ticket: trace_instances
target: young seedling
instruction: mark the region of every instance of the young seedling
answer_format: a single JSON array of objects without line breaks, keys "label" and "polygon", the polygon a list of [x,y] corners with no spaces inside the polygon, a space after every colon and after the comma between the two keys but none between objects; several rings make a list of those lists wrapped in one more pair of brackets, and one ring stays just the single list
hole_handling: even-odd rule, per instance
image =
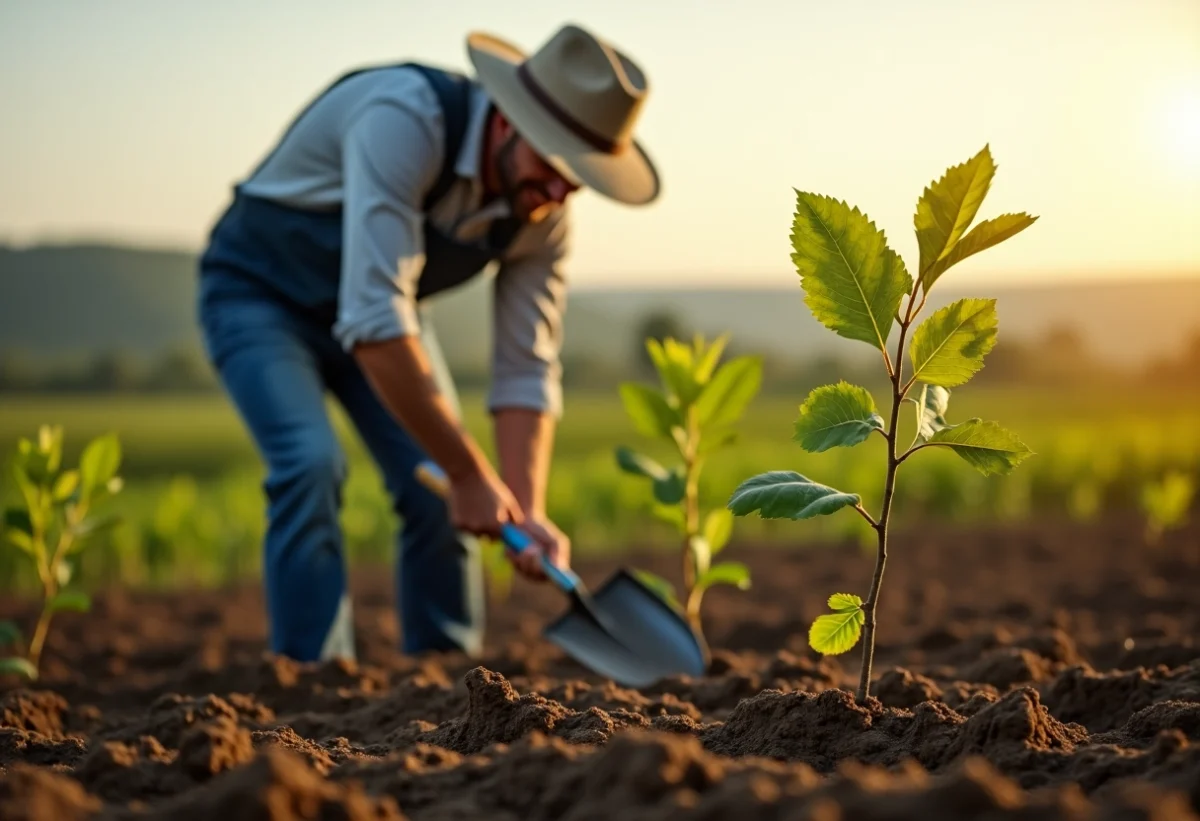
[{"label": "young seedling", "polygon": [[1186,522],[1196,488],[1192,476],[1179,470],[1171,470],[1158,480],[1145,482],[1142,488],[1139,501],[1145,520],[1144,539],[1147,545],[1157,545],[1166,532],[1183,526]]},{"label": "young seedling", "polygon": [[[798,191],[791,239],[805,303],[819,322],[844,338],[863,342],[879,350],[891,388],[891,404],[886,423],[868,390],[842,381],[815,388],[800,406],[793,437],[808,453],[855,446],[876,434],[886,441],[886,470],[881,509],[874,518],[863,506],[861,495],[828,487],[794,471],[774,470],[747,479],[735,490],[727,506],[737,515],[802,520],[851,508],[878,532],[876,565],[867,602],[852,593],[837,593],[828,598],[829,613],[818,617],[808,633],[811,647],[824,654],[846,653],[862,638],[864,643],[857,698],[863,703],[869,696],[879,594],[887,559],[888,531],[898,468],[917,451],[932,447],[948,448],[985,475],[1008,473],[1032,453],[1014,434],[994,423],[973,418],[954,425],[946,421],[950,389],[965,385],[983,366],[985,356],[995,345],[998,323],[994,299],[962,298],[934,312],[914,330],[907,353],[913,368],[911,377],[904,374],[905,342],[934,284],[952,266],[1019,233],[1038,219],[1021,212],[983,221],[968,232],[996,171],[989,146],[924,189],[914,216],[920,264],[915,278],[868,216],[831,197]],[[896,428],[904,401],[915,403],[916,434],[908,448],[901,451]],[[888,342],[895,325],[899,331],[894,357],[889,354]]]},{"label": "young seedling", "polygon": [[[683,602],[681,608],[698,636],[702,636],[700,612],[704,592],[715,584],[730,584],[746,590],[750,584],[750,571],[740,562],[711,563],[713,558],[728,542],[732,531],[733,513],[723,508],[702,512],[699,499],[699,478],[708,455],[735,442],[736,433],[729,428],[738,421],[762,383],[762,358],[742,355],[716,367],[729,339],[726,333],[710,343],[697,333],[691,346],[669,336],[661,341],[648,337],[646,346],[659,378],[661,389],[639,383],[624,383],[619,387],[625,408],[639,433],[671,442],[680,459],[670,470],[651,458],[626,447],[616,448],[616,460],[622,471],[649,479],[655,514],[676,527],[680,534]],[[680,606],[671,582],[641,570],[640,575],[671,603]]]},{"label": "young seedling", "polygon": [[[94,505],[119,492],[123,483],[117,472],[121,458],[120,444],[113,433],[96,438],[85,447],[77,469],[62,470],[62,427],[40,426],[36,442],[21,438],[12,468],[24,505],[4,511],[3,539],[28,556],[35,566],[43,594],[42,610],[25,655],[0,659],[0,673],[18,673],[34,681],[39,675],[41,654],[53,614],[66,610],[85,612],[90,609],[90,598],[82,591],[66,589],[74,575],[71,558],[99,535],[111,529],[119,520],[114,516],[91,516]],[[0,645],[21,645],[24,636],[13,622],[1,622]]]}]

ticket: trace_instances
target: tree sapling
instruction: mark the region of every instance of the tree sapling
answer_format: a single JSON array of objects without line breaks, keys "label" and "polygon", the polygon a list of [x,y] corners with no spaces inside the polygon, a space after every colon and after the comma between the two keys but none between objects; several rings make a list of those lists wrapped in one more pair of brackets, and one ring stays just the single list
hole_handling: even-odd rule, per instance
[{"label": "tree sapling", "polygon": [[[746,590],[750,584],[750,571],[740,562],[712,563],[712,559],[727,543],[732,532],[733,514],[723,507],[704,513],[699,502],[699,478],[707,456],[734,443],[737,434],[729,428],[737,422],[761,385],[762,363],[760,356],[739,356],[716,367],[729,339],[724,334],[710,343],[697,333],[690,346],[672,337],[646,339],[646,348],[658,374],[662,389],[630,381],[619,386],[625,408],[639,433],[672,442],[680,460],[670,470],[651,458],[626,447],[616,448],[616,460],[622,471],[649,479],[654,513],[677,528],[682,540],[681,558],[683,602],[681,608],[698,636],[702,636],[700,609],[704,592],[715,584],[730,584]],[[672,583],[642,570],[639,575],[668,600],[678,605]]]},{"label": "tree sapling", "polygon": [[[62,428],[42,425],[36,442],[21,438],[12,469],[25,506],[6,509],[2,534],[5,540],[27,555],[35,565],[43,596],[42,609],[25,655],[0,659],[0,673],[18,673],[32,680],[38,678],[40,660],[51,619],[55,613],[69,609],[86,613],[92,603],[87,593],[67,589],[74,569],[70,559],[102,533],[109,530],[120,521],[115,515],[91,516],[95,504],[121,491],[123,481],[117,474],[122,452],[114,433],[95,438],[83,449],[78,469],[62,470]],[[24,637],[14,622],[0,622],[0,645],[20,645]]]},{"label": "tree sapling", "polygon": [[[919,250],[919,270],[914,278],[884,235],[864,213],[830,197],[798,191],[791,240],[805,303],[819,322],[842,337],[863,342],[879,350],[891,388],[891,406],[886,423],[868,390],[842,381],[815,388],[800,406],[793,437],[808,453],[855,446],[877,433],[886,443],[886,470],[881,509],[875,518],[863,507],[861,495],[830,488],[794,471],[774,470],[746,479],[731,496],[727,507],[741,517],[757,511],[762,518],[806,519],[848,508],[856,511],[878,533],[876,565],[867,602],[852,593],[837,593],[828,598],[829,613],[818,617],[809,631],[809,645],[822,654],[846,653],[862,638],[864,643],[857,698],[861,703],[869,697],[878,600],[887,557],[888,531],[898,468],[917,451],[931,447],[947,447],[984,475],[1006,474],[1033,453],[1013,434],[993,422],[972,418],[954,425],[946,421],[950,389],[965,385],[983,366],[985,357],[995,344],[998,324],[995,299],[963,298],[935,311],[915,329],[907,353],[914,370],[909,378],[904,375],[905,342],[935,283],[952,266],[1019,233],[1038,219],[1023,213],[1004,214],[969,228],[989,188],[996,168],[987,145],[966,163],[949,168],[939,180],[926,187],[917,204],[914,220]],[[915,404],[916,430],[912,443],[901,452],[897,432],[900,409],[905,400]],[[894,325],[899,327],[894,359],[887,346]]]}]

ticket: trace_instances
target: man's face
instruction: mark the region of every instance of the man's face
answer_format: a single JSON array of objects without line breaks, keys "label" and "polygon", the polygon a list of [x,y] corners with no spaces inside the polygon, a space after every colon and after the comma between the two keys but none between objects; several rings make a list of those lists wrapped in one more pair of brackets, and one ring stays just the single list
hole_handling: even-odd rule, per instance
[{"label": "man's face", "polygon": [[538,222],[563,203],[578,187],[566,179],[540,157],[530,144],[520,137],[507,123],[503,123],[501,136],[495,155],[501,195],[506,197],[518,218],[528,222]]}]

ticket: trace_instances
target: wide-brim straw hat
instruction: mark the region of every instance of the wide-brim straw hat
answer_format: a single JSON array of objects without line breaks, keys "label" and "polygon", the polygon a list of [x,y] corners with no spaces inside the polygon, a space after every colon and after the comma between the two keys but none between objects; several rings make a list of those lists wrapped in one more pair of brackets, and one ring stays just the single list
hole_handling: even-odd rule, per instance
[{"label": "wide-brim straw hat", "polygon": [[516,130],[548,163],[574,184],[586,186],[609,198],[630,205],[648,204],[659,196],[661,184],[656,167],[633,134],[649,90],[645,74],[629,57],[579,26],[568,23],[559,30],[531,56],[509,42],[487,33],[473,32],[467,38],[467,51],[481,85]]}]

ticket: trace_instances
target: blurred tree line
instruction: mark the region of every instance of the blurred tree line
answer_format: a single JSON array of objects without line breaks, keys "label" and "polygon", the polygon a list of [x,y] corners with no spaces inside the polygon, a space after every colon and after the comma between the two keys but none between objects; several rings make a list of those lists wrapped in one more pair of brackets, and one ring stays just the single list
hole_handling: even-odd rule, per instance
[{"label": "blurred tree line", "polygon": [[[49,363],[20,352],[0,350],[0,393],[203,393],[218,390],[219,382],[199,347],[183,347],[147,357],[127,350],[106,350],[87,356],[59,359]],[[1073,327],[1052,327],[1040,338],[1024,340],[1001,336],[974,382],[990,384],[1085,386],[1091,384],[1165,383],[1180,386],[1200,386],[1200,327],[1195,330],[1173,355],[1163,356],[1132,373],[1096,356]],[[693,331],[681,316],[660,310],[643,317],[625,349],[568,353],[564,361],[564,386],[569,390],[615,390],[618,383],[631,379],[651,380],[657,378],[644,345],[647,338],[661,339],[670,336],[690,341]],[[842,379],[873,388],[882,388],[879,364],[870,358],[844,359],[838,356],[780,356],[764,355],[763,394],[795,394]],[[455,377],[460,390],[485,389],[489,374],[478,369],[455,368]],[[737,339],[731,339],[726,356],[762,352],[739,346]]]}]

